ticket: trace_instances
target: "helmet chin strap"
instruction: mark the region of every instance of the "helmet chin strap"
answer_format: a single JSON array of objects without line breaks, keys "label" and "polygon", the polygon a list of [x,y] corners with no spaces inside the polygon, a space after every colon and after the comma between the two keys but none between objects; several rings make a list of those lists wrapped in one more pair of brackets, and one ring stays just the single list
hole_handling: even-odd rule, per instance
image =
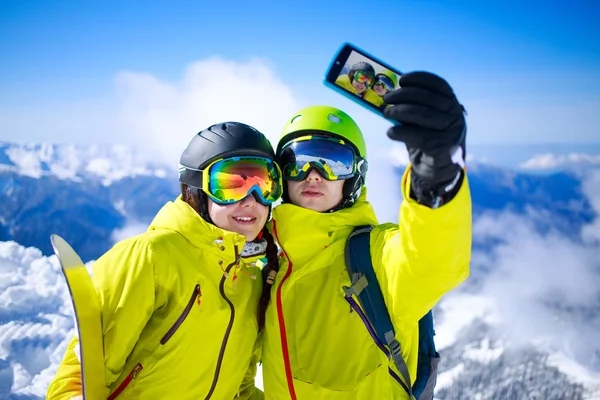
[{"label": "helmet chin strap", "polygon": [[325,211],[329,213],[338,211],[342,209],[351,207],[355,203],[359,196],[361,191],[363,179],[361,175],[358,175],[354,177],[349,179],[344,182],[343,191],[343,198],[341,202],[336,206],[329,210]]}]

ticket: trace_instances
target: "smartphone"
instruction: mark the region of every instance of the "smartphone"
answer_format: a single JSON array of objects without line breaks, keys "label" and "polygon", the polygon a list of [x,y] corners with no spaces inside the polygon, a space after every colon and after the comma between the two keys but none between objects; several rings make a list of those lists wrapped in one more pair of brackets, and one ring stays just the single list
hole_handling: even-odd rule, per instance
[{"label": "smartphone", "polygon": [[[350,43],[343,43],[331,61],[325,73],[324,84],[334,90],[381,116],[385,118],[383,111],[388,105],[383,101],[383,97],[387,92],[398,88],[401,72],[356,46]],[[396,121],[389,120],[395,124],[400,124]]]}]

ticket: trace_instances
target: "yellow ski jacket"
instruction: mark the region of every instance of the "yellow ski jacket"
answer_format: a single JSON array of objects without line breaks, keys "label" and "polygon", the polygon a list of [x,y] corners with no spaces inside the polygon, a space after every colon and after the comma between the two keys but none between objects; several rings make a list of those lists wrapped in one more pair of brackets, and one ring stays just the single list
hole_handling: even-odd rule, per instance
[{"label": "yellow ski jacket", "polygon": [[[145,233],[118,243],[94,263],[93,279],[102,309],[106,390],[106,396],[110,398],[197,399],[261,399],[263,394],[253,384],[260,352],[257,339],[256,307],[262,290],[261,269],[255,263],[262,254],[247,259],[241,256],[246,238],[239,234],[222,230],[204,221],[181,197],[167,203],[158,213]],[[47,392],[47,399],[68,399],[81,393],[80,363],[74,350],[78,341],[74,337]]]},{"label": "yellow ski jacket", "polygon": [[471,199],[466,176],[459,192],[453,200],[439,208],[433,209],[420,205],[409,197],[410,166],[402,178],[403,201],[400,210],[399,225],[389,223],[378,225],[373,208],[366,200],[366,189],[352,207],[331,213],[321,213],[289,204],[280,205],[274,209],[271,229],[283,250],[280,260],[280,265],[267,314],[263,350],[263,368],[264,392],[267,399],[335,400],[370,399],[408,399],[408,395],[390,374],[388,368],[400,375],[395,366],[376,345],[361,319],[345,300],[343,286],[351,286],[344,260],[344,250],[347,238],[355,226],[367,224],[377,225],[371,232],[370,248],[373,264],[412,382],[416,375],[418,339],[418,322],[438,301],[441,297],[468,277],[471,252],[472,222]]}]

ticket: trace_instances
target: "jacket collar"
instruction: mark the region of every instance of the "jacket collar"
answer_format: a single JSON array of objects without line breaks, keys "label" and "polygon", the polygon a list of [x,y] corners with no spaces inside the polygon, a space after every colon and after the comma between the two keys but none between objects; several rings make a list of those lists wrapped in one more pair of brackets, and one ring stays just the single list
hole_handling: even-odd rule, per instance
[{"label": "jacket collar", "polygon": [[[235,257],[235,249],[236,245],[240,256],[246,242],[246,237],[238,233],[225,230],[207,222],[193,209],[185,202],[184,202],[181,195],[173,202],[167,202],[157,214],[150,225],[149,230],[160,228],[175,231],[184,236],[194,246],[206,250],[208,245],[220,258],[227,254],[230,263]],[[250,257],[244,260],[246,262],[254,261],[264,255]]]},{"label": "jacket collar", "polygon": [[329,246],[336,240],[345,240],[354,227],[362,225],[374,225],[378,224],[372,205],[366,199],[366,189],[364,187],[358,200],[351,207],[330,213],[323,213],[287,203],[279,205],[273,209],[273,229],[280,245],[293,263],[297,266],[301,266],[313,258],[316,254]]}]

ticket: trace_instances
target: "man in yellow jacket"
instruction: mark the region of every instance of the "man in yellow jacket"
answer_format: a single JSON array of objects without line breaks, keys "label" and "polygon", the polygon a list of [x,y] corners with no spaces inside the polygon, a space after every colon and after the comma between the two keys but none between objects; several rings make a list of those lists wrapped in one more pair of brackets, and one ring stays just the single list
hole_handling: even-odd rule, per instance
[{"label": "man in yellow jacket", "polygon": [[[379,225],[364,188],[367,166],[366,146],[360,129],[346,113],[333,107],[316,106],[303,109],[290,118],[282,133],[276,154],[284,177],[284,203],[274,209],[271,229],[282,250],[277,271],[267,269],[274,282],[270,289],[271,301],[267,308],[262,360],[265,395],[267,399],[337,400],[362,399],[408,399],[409,395],[402,385],[409,387],[415,380],[419,337],[418,322],[444,295],[468,278],[471,252],[471,202],[464,161],[466,126],[462,108],[447,82],[436,75],[424,72],[404,74],[400,79],[400,88],[387,94],[385,116],[401,123],[388,130],[388,137],[405,143],[411,160],[401,180],[402,201],[399,224],[386,223]],[[359,225],[375,225],[370,236],[370,252],[375,272],[401,348],[401,354],[407,365],[411,382],[405,382],[394,364],[374,342],[359,315],[345,302],[343,286],[351,286],[344,259],[344,248],[350,232]]]},{"label": "man in yellow jacket", "polygon": [[398,78],[396,74],[390,70],[385,69],[375,75],[373,87],[367,90],[364,95],[364,99],[368,101],[381,109],[385,109],[388,105],[384,102],[383,97],[390,91],[394,90],[397,86],[398,82]]}]

